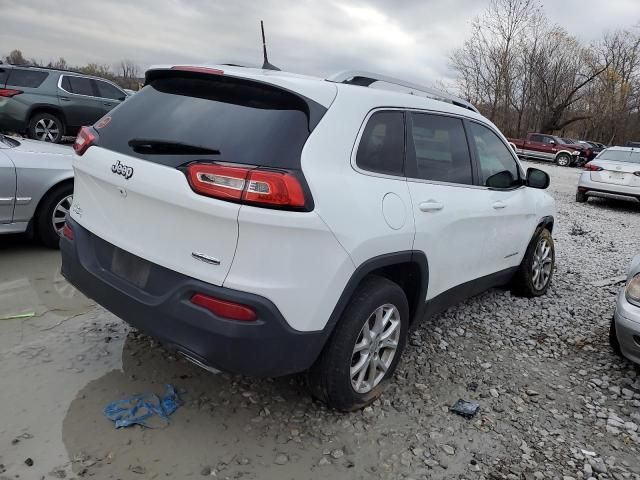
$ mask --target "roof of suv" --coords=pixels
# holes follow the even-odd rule
[[[258,68],[229,65],[212,64],[208,65],[186,66],[164,65],[152,66],[146,73],[146,81],[153,79],[153,72],[171,70],[203,71],[202,73],[222,74],[239,78],[244,78],[267,83],[298,93],[328,108],[333,103],[339,90],[349,91],[350,95],[370,97],[371,101],[379,106],[425,109],[458,114],[462,113],[474,118],[484,118],[466,101],[452,97],[442,91],[443,98],[449,97],[459,101],[451,103],[444,100],[432,98],[413,93],[413,89],[419,91],[419,86],[407,83],[399,86],[409,90],[403,91],[380,88],[376,85],[371,88],[353,83],[345,83],[328,79],[295,73]],[[382,84],[390,83],[394,80],[387,77],[379,77]]]
[[[69,75],[80,76],[87,78],[98,80],[106,81],[110,83],[114,83],[114,82],[106,78],[95,76],[72,70],[50,67],[33,65],[29,65],[7,64],[1,63],[0,68],[17,69],[26,69],[45,72],[50,73],[56,73]]]

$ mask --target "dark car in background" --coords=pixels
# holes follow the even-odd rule
[[[75,135],[81,126],[92,124],[128,97],[125,91],[110,81],[70,71],[39,67],[0,64],[0,132],[10,132],[26,134],[33,139],[56,143],[60,142],[65,135]]]

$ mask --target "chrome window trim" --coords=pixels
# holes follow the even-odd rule
[[[58,80],[58,88],[67,94],[82,97],[100,100],[102,101],[121,102],[120,100],[112,99],[104,97],[98,97],[94,96],[75,93],[65,90],[62,86],[63,77],[76,77],[83,78],[96,81],[102,81],[109,84],[113,86],[122,92],[125,98],[127,97],[127,94],[119,87],[109,80],[92,77],[79,74],[73,74],[65,73],[61,74]]]

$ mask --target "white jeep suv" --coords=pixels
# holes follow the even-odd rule
[[[307,371],[311,392],[332,407],[345,411],[365,406],[379,396],[395,370],[412,324],[470,295],[510,282],[515,291],[530,296],[544,295],[551,281],[554,262],[553,228],[555,203],[544,191],[550,178],[539,169],[524,171],[502,133],[467,102],[411,84],[354,71],[325,80],[281,72],[232,66],[200,67],[155,67],[146,73],[146,87],[93,125],[82,130],[75,142],[75,195],[61,242],[63,275],[77,288],[132,325],[164,342],[201,366],[256,376],[276,376]],[[396,82],[393,91],[383,85]]]

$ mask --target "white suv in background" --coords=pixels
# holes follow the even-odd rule
[[[75,195],[61,245],[64,275],[77,288],[132,325],[161,340],[201,366],[256,376],[275,376],[307,371],[312,393],[332,407],[345,411],[365,406],[380,395],[399,362],[411,324],[470,295],[510,282],[516,292],[530,296],[544,295],[552,279],[554,202],[543,190],[550,182],[546,173],[533,168],[525,172],[501,132],[466,102],[402,81],[359,72],[341,74],[326,80],[276,71],[227,66],[207,67],[155,67],[146,73],[146,87],[93,126],[82,130],[75,143]],[[406,93],[379,88],[387,82],[406,89]]]

